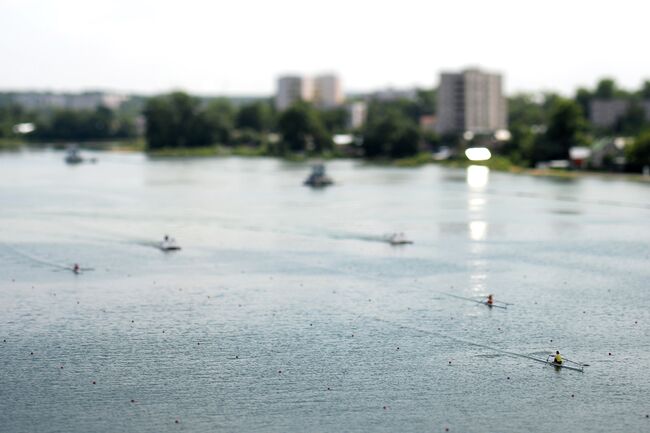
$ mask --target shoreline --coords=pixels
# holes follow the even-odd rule
[[[472,165],[484,166],[496,172],[501,172],[539,177],[546,177],[567,180],[594,177],[606,180],[621,180],[645,183],[650,183],[650,176],[634,173],[609,172],[601,171],[529,168],[514,164],[505,157],[497,156],[487,161],[475,162],[467,160],[445,160],[435,161],[429,153],[421,153],[412,157],[393,159],[382,158],[376,159],[367,159],[345,155],[334,152],[319,155],[291,154],[282,156],[274,154],[263,147],[239,146],[232,147],[217,145],[197,148],[163,149],[152,151],[146,151],[145,139],[136,139],[123,141],[116,140],[83,142],[79,143],[82,149],[111,152],[136,153],[141,153],[148,157],[156,159],[177,158],[252,157],[264,157],[281,159],[293,162],[305,162],[311,159],[331,160],[342,159],[358,160],[368,164],[380,166],[390,166],[398,168],[417,168],[431,164],[439,165],[449,168],[465,168]],[[0,139],[0,152],[14,152],[26,148],[36,149],[63,148],[70,142],[33,143],[25,141]]]

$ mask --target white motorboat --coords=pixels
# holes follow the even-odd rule
[[[159,247],[161,250],[166,251],[171,251],[180,250],[181,248],[173,237],[165,236],[165,238],[160,242]]]
[[[407,239],[404,233],[400,232],[401,233],[394,233],[386,237],[388,243],[392,245],[400,245],[413,244],[413,241]]]

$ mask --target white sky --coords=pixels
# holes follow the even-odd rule
[[[178,88],[201,94],[272,94],[277,76],[286,72],[311,73],[335,70],[341,77],[346,91],[364,91],[385,87],[436,86],[439,72],[475,65],[504,73],[507,93],[522,90],[555,90],[571,94],[579,85],[593,86],[599,77],[612,76],[624,87],[637,88],[644,78],[650,79],[650,36],[648,26],[650,3],[646,0],[515,0],[419,0],[212,0],[0,0],[0,89],[76,91],[87,89],[106,89],[131,92],[152,93]]]

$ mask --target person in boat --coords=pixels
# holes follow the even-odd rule
[[[80,267],[76,262],[73,266],[73,272],[75,273],[79,273],[80,271]]]
[[[556,354],[555,354],[553,359],[553,363],[559,365],[563,364],[563,358],[558,350],[557,352],[556,350]]]
[[[486,301],[486,305],[491,306],[495,305],[494,304],[493,294],[489,294]]]

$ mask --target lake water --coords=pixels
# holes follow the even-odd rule
[[[326,164],[337,185],[318,191],[301,186],[310,166],[273,159],[149,159],[139,154],[97,153],[98,163],[67,166],[60,151],[0,153],[0,432],[440,432],[551,432],[650,432],[650,184],[592,178],[561,180],[491,172],[484,168],[450,169],[432,165],[408,169],[381,167],[343,159]],[[501,351],[543,358],[557,349],[571,359],[590,364],[583,373],[553,367]],[[490,293],[511,304],[506,311],[450,296],[479,297]],[[183,250],[167,254],[154,247],[165,233],[176,237]],[[383,234],[403,231],[415,244],[394,247],[382,241]],[[76,262],[89,270],[77,276],[65,268]]]

